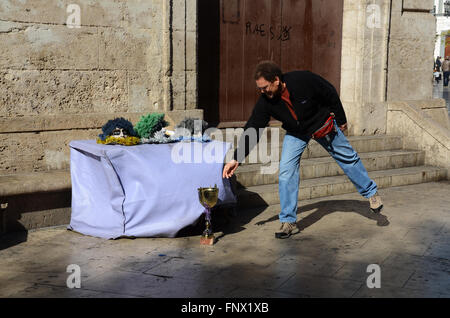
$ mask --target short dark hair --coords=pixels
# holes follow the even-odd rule
[[[266,80],[270,82],[276,81],[276,77],[279,77],[279,79],[282,79],[282,73],[281,69],[277,64],[272,61],[261,61],[256,67],[254,75],[254,79],[257,80],[262,77]]]

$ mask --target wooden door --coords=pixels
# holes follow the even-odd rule
[[[205,119],[214,125],[221,127],[242,127],[249,117],[259,95],[252,75],[256,66],[261,60],[272,60],[280,65],[284,72],[295,70],[310,70],[321,75],[332,83],[339,93],[340,83],[343,0],[199,0],[199,102],[205,113]]]

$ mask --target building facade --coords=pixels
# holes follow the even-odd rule
[[[450,41],[447,41],[447,36],[450,36],[450,2],[446,0],[435,0],[434,5],[433,12],[436,17],[436,42],[434,54],[435,58],[440,57],[450,56]]]
[[[210,0],[118,0],[114,1],[66,0],[0,1],[0,92],[0,133],[2,137],[1,173],[27,172],[69,168],[68,141],[75,139],[95,138],[101,126],[115,116],[124,115],[135,121],[141,114],[156,111],[164,111],[173,123],[187,116],[202,116],[204,109],[208,116],[221,107],[220,100],[225,95],[234,98],[229,108],[241,103],[240,118],[212,116],[213,120],[226,126],[241,125],[250,112],[256,96],[251,77],[252,67],[261,59],[279,60],[286,70],[294,68],[312,69],[328,79],[338,88],[349,120],[350,134],[381,134],[386,132],[386,100],[432,99],[432,83],[426,80],[433,57],[436,21],[432,14],[433,0],[337,0],[332,2],[320,0],[289,1],[285,0]],[[242,51],[250,51],[245,67],[224,63],[220,51],[227,33],[224,28],[241,27],[239,40],[228,44],[235,52],[237,62]],[[266,11],[247,9],[263,4]],[[241,82],[238,86],[224,86],[237,80]],[[222,60],[222,65],[204,62]],[[205,78],[216,86],[204,85]]]

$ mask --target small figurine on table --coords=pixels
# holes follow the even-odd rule
[[[121,117],[113,120],[109,120],[102,128],[102,132],[96,142],[102,144],[114,145],[118,144],[127,146],[136,145],[140,143],[140,139],[138,138],[136,133],[131,122]]]
[[[205,132],[209,125],[207,122],[199,118],[193,118],[187,117],[178,124],[175,128],[175,136],[178,140],[183,141],[191,141],[208,142],[212,140]]]

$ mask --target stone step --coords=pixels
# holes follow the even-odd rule
[[[358,153],[367,171],[371,171],[393,169],[423,165],[425,155],[423,151],[409,150],[388,150],[390,151],[367,152]],[[269,184],[278,182],[278,172],[279,162],[274,162],[272,165],[252,164],[240,166],[236,172],[236,181],[241,185],[246,187],[251,186]],[[344,173],[333,158],[329,155],[326,157],[308,159],[301,159],[300,172],[301,180],[306,179],[344,175]],[[266,170],[270,167],[272,167],[271,171]]]
[[[221,141],[226,141],[227,133],[227,131],[229,135],[235,136],[234,138],[233,145],[236,146],[238,140],[240,135],[243,132],[243,128],[223,128],[215,130],[220,132],[221,136]],[[272,127],[268,127],[264,129],[263,134],[266,134],[267,141],[270,142],[272,141],[272,132],[274,132],[278,137],[278,142],[281,144],[286,133],[286,131],[279,126],[274,126]],[[217,139],[213,133],[211,136],[212,139]]]
[[[355,140],[353,141],[363,140],[361,141],[370,140],[378,140],[389,139],[389,142],[392,142],[392,139],[396,139],[396,142],[401,142],[402,136],[384,135],[367,135],[365,136],[346,136],[350,141]],[[272,142],[272,132],[278,136],[278,142],[281,146],[283,142],[286,132],[284,129],[277,127],[268,127],[269,129],[266,128],[263,133],[263,135],[266,135],[267,141],[268,143]],[[217,138],[214,134],[210,136],[213,139],[218,139],[222,141],[230,141],[225,138],[227,138],[226,129],[218,129],[220,132],[220,137]],[[238,127],[234,133],[228,135],[234,135],[233,144],[234,148],[236,146],[240,135]],[[373,149],[370,151],[376,151],[381,149]],[[231,131],[236,128],[231,128],[230,132]],[[241,132],[243,131],[241,128]],[[402,147],[401,146],[396,147]]]
[[[374,135],[372,136],[354,136],[348,137],[348,139],[353,148],[359,153],[374,152],[380,151],[397,150],[402,149],[403,146],[402,141],[402,137],[398,136],[382,135]],[[274,148],[278,151],[272,158],[271,153],[271,149],[272,145],[269,143],[265,143],[260,142],[252,151],[242,164],[243,165],[259,163],[265,163],[258,154],[260,146],[268,153],[268,157],[273,161],[279,161],[281,156],[282,144],[281,142],[279,146]],[[311,140],[302,155],[302,159],[317,158],[329,156],[328,152],[319,144],[315,140]],[[252,155],[257,159],[253,161]],[[266,159],[265,162],[269,162]]]
[[[70,170],[53,170],[53,171],[22,173],[11,175],[0,175],[0,235],[4,233],[34,229],[65,224],[70,223],[71,189],[71,183]]]
[[[415,184],[443,180],[447,178],[447,169],[429,166],[417,166],[413,167],[395,169],[383,170],[369,172],[369,176],[376,182],[379,188],[384,188],[405,185]],[[318,178],[302,180],[300,184],[298,200],[303,200],[341,194],[356,192],[356,189],[347,176],[339,176]],[[239,208],[249,208],[279,204],[278,184],[269,184],[249,187],[237,190]]]
[[[60,191],[71,190],[71,185],[70,170],[55,170],[51,171],[37,172],[9,175],[0,175],[0,197],[5,197],[9,196],[45,192]]]

